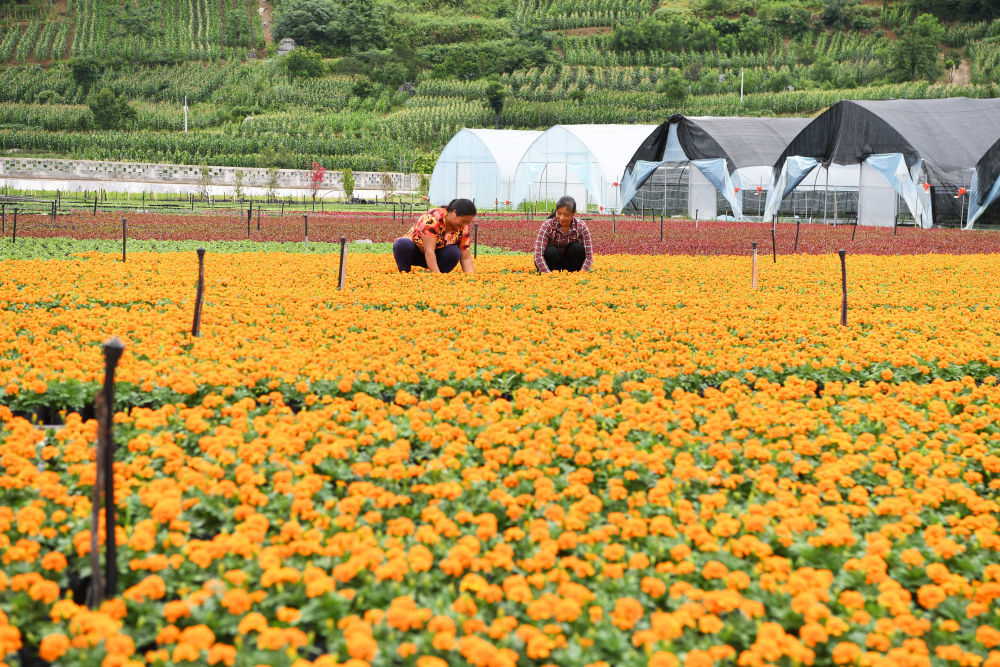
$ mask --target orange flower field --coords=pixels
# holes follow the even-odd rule
[[[337,291],[337,257],[305,254],[208,254],[201,337],[191,337],[197,267],[195,253],[92,254],[57,260],[5,260],[0,289],[0,660],[12,665],[316,665],[548,665],[1000,667],[1000,266],[991,255],[848,256],[848,327],[840,326],[840,263],[836,255],[766,257],[752,291],[748,257],[599,256],[592,274],[536,275],[525,256],[479,257],[475,275],[397,275],[389,255],[350,255],[345,290]],[[94,609],[88,607],[96,425],[91,404],[103,375],[102,343],[114,335],[124,341],[115,408],[118,594]]]

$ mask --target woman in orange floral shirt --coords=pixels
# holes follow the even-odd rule
[[[454,199],[446,206],[432,209],[419,217],[406,236],[398,239],[393,243],[393,253],[399,272],[410,272],[412,265],[427,268],[434,273],[448,273],[460,262],[464,272],[473,273],[473,259],[470,251],[471,239],[468,226],[474,219],[477,211],[473,202],[467,199]]]

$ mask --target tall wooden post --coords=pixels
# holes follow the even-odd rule
[[[842,305],[840,322],[841,326],[847,326],[847,291],[846,268],[846,250],[842,249],[838,251],[840,259],[842,272]]]
[[[338,290],[343,290],[345,285],[346,263],[346,237],[342,236],[340,240],[340,257],[338,279]]]
[[[204,292],[204,264],[205,248],[198,248],[197,251],[199,267],[198,272],[198,279],[192,331],[192,336],[196,337],[200,337],[200,329]]]

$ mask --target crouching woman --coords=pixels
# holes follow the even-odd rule
[[[536,238],[534,253],[535,266],[542,274],[557,270],[576,271],[590,271],[593,260],[593,253],[590,233],[586,223],[576,217],[576,200],[569,196],[563,196],[557,202],[555,210],[543,223]]]
[[[477,213],[474,203],[467,199],[454,199],[447,206],[431,209],[419,217],[406,236],[396,240],[393,245],[393,255],[400,272],[410,272],[412,266],[427,268],[434,273],[448,273],[460,263],[464,272],[473,274],[473,259],[470,251],[471,239],[469,228]]]

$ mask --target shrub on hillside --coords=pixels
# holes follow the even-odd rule
[[[128,121],[136,118],[136,112],[128,103],[124,96],[116,96],[109,88],[105,87],[90,96],[88,100],[88,106],[93,116],[95,125],[103,129],[114,129],[123,127]]]
[[[320,76],[325,72],[321,54],[317,51],[300,47],[281,57],[282,65],[289,79],[293,80],[297,78],[314,78]]]
[[[299,45],[313,48],[327,55],[347,52],[353,47],[380,47],[384,45],[388,18],[379,5],[368,0],[284,0],[275,10],[273,21],[273,31],[276,41],[289,36]]]

